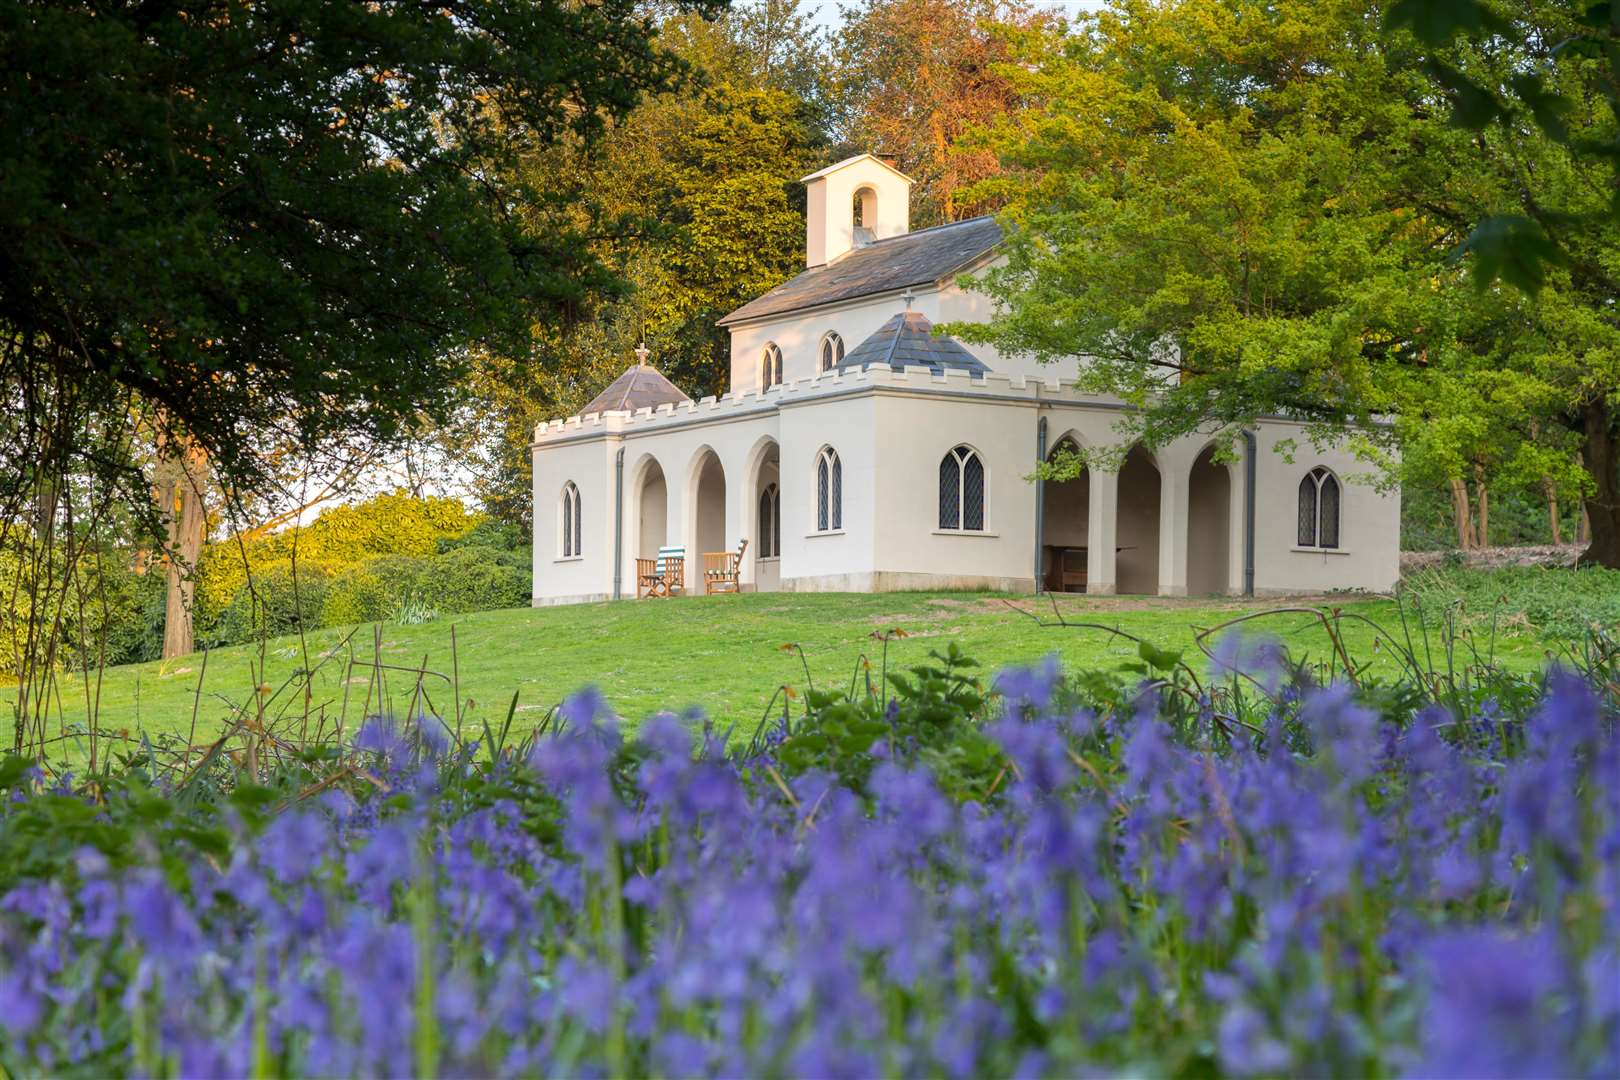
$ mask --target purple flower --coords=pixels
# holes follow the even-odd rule
[[[1428,1002],[1420,1028],[1423,1040],[1423,1059],[1418,1075],[1471,1077],[1568,1076],[1577,1074],[1569,1055],[1573,1045],[1573,1026],[1566,995],[1570,988],[1556,941],[1547,933],[1514,937],[1490,929],[1443,932],[1426,944],[1420,960],[1428,991]]]
[[[1292,1057],[1286,1045],[1271,1035],[1264,1017],[1246,1004],[1237,1004],[1227,1009],[1220,1022],[1217,1040],[1221,1066],[1232,1074],[1241,1076],[1285,1074],[1291,1071]]]

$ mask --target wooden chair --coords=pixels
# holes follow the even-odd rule
[[[735,593],[740,591],[740,568],[748,543],[744,538],[735,552],[704,553],[704,579],[706,592],[710,594],[727,592]]]
[[[668,597],[684,591],[685,548],[681,547],[660,547],[657,558],[636,558],[637,598]]]

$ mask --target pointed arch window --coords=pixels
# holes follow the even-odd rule
[[[845,355],[845,344],[840,335],[835,332],[828,332],[822,340],[820,355],[820,371],[825,372],[831,370],[841,362]]]
[[[1341,505],[1341,487],[1335,476],[1326,468],[1319,466],[1310,470],[1301,480],[1298,492],[1298,547],[1334,549],[1339,548]]]
[[[561,497],[561,553],[563,558],[573,558],[582,556],[582,522],[580,494],[575,484],[570,480],[564,486]]]
[[[764,348],[761,360],[761,387],[765,389],[779,385],[783,382],[783,358],[780,348],[773,342],[769,342]]]
[[[770,483],[761,491],[758,508],[759,557],[764,558],[781,557],[780,517],[780,492],[776,483]]]
[[[954,447],[942,458],[939,471],[939,529],[954,531],[981,531],[985,530],[986,478],[984,466],[976,451],[965,445]]]
[[[818,453],[816,469],[816,529],[821,532],[842,530],[842,470],[841,461],[836,451],[826,446]]]

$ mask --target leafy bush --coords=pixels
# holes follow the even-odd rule
[[[952,650],[903,679],[875,718],[860,688],[820,698],[798,733],[727,758],[722,740],[662,713],[626,742],[593,693],[567,700],[538,735],[512,743],[508,724],[452,745],[438,724],[401,730],[372,720],[348,744],[284,753],[185,762],[170,793],[144,750],[82,797],[17,758],[0,765],[0,982],[6,1069],[21,1074],[1014,1075],[1614,1075],[1620,1066],[1620,925],[1611,902],[1620,847],[1620,730],[1600,695],[1617,659],[1585,681],[1555,672],[1520,706],[1458,711],[1431,703],[1427,685],[1369,697],[1344,684],[1318,688],[1272,653],[1226,648],[1209,681],[1254,688],[1242,702],[1166,692],[1180,659],[1145,646],[1142,682],[1121,693],[1114,673],[1062,676],[1055,664],[999,675],[992,701]],[[983,739],[990,784],[946,792],[920,755],[940,730]]]
[[[71,669],[99,663],[119,664],[152,658],[161,650],[164,592],[163,573],[136,574],[128,567],[123,551],[81,553],[74,576],[63,594],[64,553],[58,550],[48,558],[14,529],[6,550],[0,552],[0,678],[15,678],[20,674],[17,657],[27,635],[29,619],[36,617],[33,598],[38,595],[34,574],[39,572],[49,584],[48,605],[36,615],[54,625],[60,617],[55,658],[58,666]]]
[[[200,629],[199,638],[215,647],[255,641],[268,637],[320,628],[329,575],[320,565],[300,562],[296,569],[288,562],[267,565],[254,572],[250,588],[246,583],[212,624]]]
[[[1509,567],[1487,570],[1448,566],[1419,571],[1406,579],[1403,586],[1418,602],[1425,624],[1435,627],[1449,615],[1477,628],[1489,626],[1493,621],[1500,625],[1526,624],[1545,636],[1579,640],[1594,627],[1620,627],[1620,571],[1601,568]]]
[[[441,614],[459,614],[474,611],[525,606],[532,597],[532,571],[530,565],[521,561],[516,553],[494,548],[469,546],[454,548],[429,560],[415,584],[414,596]]]
[[[340,626],[388,620],[401,590],[375,571],[369,562],[345,569],[333,576],[327,586],[321,611],[322,626]],[[421,560],[409,559],[414,564]]]
[[[366,561],[384,556],[430,557],[438,552],[440,543],[462,537],[484,520],[482,515],[469,511],[458,499],[418,498],[396,491],[363,502],[327,508],[309,525],[256,537],[242,544],[233,539],[206,546],[200,562],[198,587],[199,621],[211,622],[238,598],[250,571],[287,562],[296,554],[299,566],[319,566],[330,575]]]

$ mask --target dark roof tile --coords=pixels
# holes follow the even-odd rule
[[[580,411],[580,415],[613,411],[632,411],[646,407],[655,407],[668,403],[688,402],[692,400],[651,365],[638,365],[630,367]]]
[[[1001,240],[1001,229],[993,217],[986,216],[871,242],[824,266],[811,268],[720,319],[721,326],[753,318],[784,314],[809,307],[936,282],[966,267],[990,250]]]
[[[910,366],[927,366],[937,375],[947,369],[967,371],[976,376],[986,374],[990,369],[956,340],[948,336],[933,334],[931,322],[920,313],[907,311],[895,315],[847,354],[836,367],[841,370],[861,370],[869,366],[885,364],[898,371]]]

